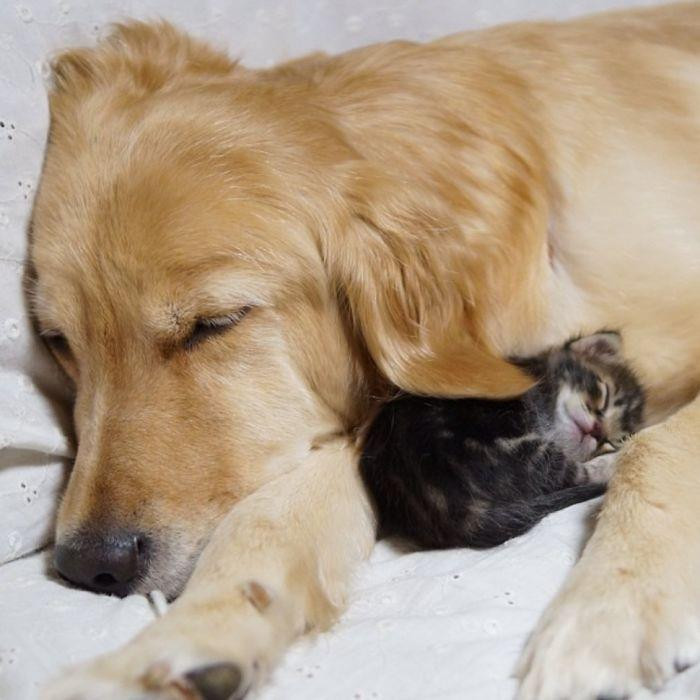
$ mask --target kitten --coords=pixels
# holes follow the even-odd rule
[[[361,473],[376,507],[381,536],[398,535],[424,548],[491,547],[525,532],[549,513],[603,493],[614,468],[615,451],[626,437],[643,426],[644,392],[622,356],[620,334],[605,331],[576,339],[534,357],[513,360],[539,382],[521,397],[502,401],[479,399],[444,399],[403,395],[384,405],[368,429],[361,459]]]

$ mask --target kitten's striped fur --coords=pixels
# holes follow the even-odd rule
[[[382,535],[397,535],[425,548],[494,546],[528,530],[546,514],[603,493],[613,470],[616,446],[643,423],[644,393],[636,377],[623,358],[619,333],[607,331],[576,339],[536,356],[515,361],[540,381],[520,398],[504,401],[473,399],[444,399],[403,395],[385,405],[373,422],[366,438],[361,465],[363,477],[375,503]]]

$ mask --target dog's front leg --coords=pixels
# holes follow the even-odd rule
[[[700,404],[699,398],[664,423],[637,434],[621,453],[597,527],[580,560],[563,589],[545,612],[522,657],[519,673],[522,679],[520,700],[584,700],[627,697],[643,685],[658,688],[669,676],[700,658]]]
[[[357,453],[352,446],[342,441],[312,451],[301,465],[240,502],[222,522],[203,553],[184,592],[165,614],[124,648],[70,672],[46,689],[44,697],[51,700],[157,698],[220,700],[243,697],[249,688],[260,682],[291,641],[308,629],[326,627],[344,605],[351,572],[370,552],[375,536],[374,519],[357,470]]]

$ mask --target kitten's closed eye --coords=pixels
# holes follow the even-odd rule
[[[601,418],[609,407],[610,393],[607,383],[602,380],[598,380],[597,384],[598,390],[597,396],[590,395],[586,405],[590,412],[599,418]]]
[[[610,395],[610,391],[607,383],[601,380],[599,382],[599,386],[601,393],[599,404],[599,409],[601,413],[605,412],[609,406]]]

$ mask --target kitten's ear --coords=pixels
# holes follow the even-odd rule
[[[601,360],[615,360],[620,358],[622,351],[622,338],[619,332],[613,331],[601,331],[594,334],[588,335],[572,341],[567,345],[569,349],[585,357],[594,358]]]

